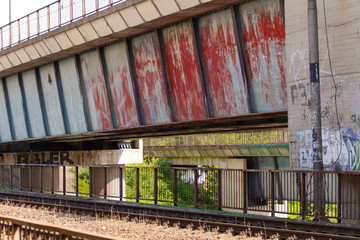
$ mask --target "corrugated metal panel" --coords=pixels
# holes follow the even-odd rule
[[[128,61],[125,42],[121,42],[107,47],[104,50],[107,68],[109,77],[112,96],[116,113],[118,123],[118,127],[129,127],[138,126],[139,124],[138,116],[136,106],[133,87],[131,80],[130,69]]]
[[[68,58],[70,59],[63,60],[59,62],[59,66],[64,97],[66,107],[67,115],[69,121],[70,133],[75,133],[86,132],[87,130],[86,122],[84,112],[83,106],[83,102],[80,89],[79,76],[77,71],[76,66],[75,58]]]
[[[9,100],[11,109],[12,119],[14,125],[15,137],[18,141],[20,139],[24,139],[28,138],[24,111],[23,104],[23,100],[19,83],[18,76],[14,75],[6,78],[6,82],[9,95]]]
[[[162,72],[159,51],[156,45],[156,37],[155,33],[151,33],[132,39],[133,53],[134,51],[137,78],[144,116],[145,122],[147,124],[151,124],[166,123],[171,121],[169,106],[166,95],[164,79]]]
[[[0,141],[4,142],[11,141],[12,139],[10,127],[8,119],[8,115],[6,107],[5,94],[4,92],[2,79],[0,79],[0,117]]]
[[[191,22],[184,22],[184,23],[164,29],[163,32],[169,75],[171,84],[171,88],[175,104],[178,121],[185,121],[202,119],[206,119],[206,113],[201,84],[195,51],[194,40],[192,35]]]
[[[241,6],[240,14],[242,18],[244,37],[248,61],[251,73],[251,77],[250,81],[252,105],[255,112],[269,112],[283,110],[287,110],[287,102],[286,83],[284,70],[285,58],[285,31],[283,22],[283,18],[280,5],[279,0],[267,0],[265,1],[256,1],[245,4]]]
[[[211,95],[215,117],[220,117],[241,115],[249,113],[249,105],[247,101],[247,93],[243,77],[235,34],[234,24],[232,20],[231,10],[230,9],[219,12],[203,17],[199,19],[199,25],[201,38],[201,42],[203,50],[206,73]]]
[[[65,134],[65,130],[64,125],[62,113],[59,97],[55,74],[54,64],[50,64],[45,66],[44,66],[39,69],[40,73],[41,82],[47,116],[48,123],[49,125],[50,135],[60,135]]]
[[[43,119],[42,116],[41,107],[39,97],[38,89],[37,87],[35,71],[31,69],[31,71],[24,72],[22,75],[25,95],[26,98],[29,117],[32,135],[34,137],[42,137],[46,136]]]
[[[84,85],[86,93],[87,99],[87,103],[89,107],[89,111],[91,120],[92,130],[104,130],[113,128],[111,117],[111,113],[107,95],[105,81],[103,72],[98,51],[93,51],[80,55],[81,67],[84,80]]]

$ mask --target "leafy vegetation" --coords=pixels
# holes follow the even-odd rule
[[[157,158],[152,158],[144,157],[144,163],[129,165],[132,167],[138,167],[138,171],[136,168],[126,168],[126,196],[128,201],[135,201],[136,197],[136,177],[139,173],[139,198],[144,200],[139,201],[143,203],[154,203],[154,167],[157,167],[157,204],[162,205],[173,205],[174,197],[174,170],[166,167],[170,167],[169,163]],[[187,207],[195,207],[195,175],[198,174],[198,202],[201,208],[212,208],[214,209],[217,204],[217,179],[216,175],[217,171],[215,169],[211,169],[204,171],[184,169],[176,169],[176,201],[178,206]],[[205,166],[208,168],[214,168],[214,166]]]
[[[87,167],[79,167],[78,176],[78,184],[80,196],[87,197],[89,197],[90,190],[89,187],[89,168]],[[75,167],[71,167],[69,171],[75,175],[76,170]],[[74,186],[76,184],[76,180],[74,177],[73,182]]]
[[[298,214],[302,212],[301,209],[301,205],[300,201],[288,201],[288,212],[293,214],[289,214],[288,217],[290,219],[294,219],[301,220],[303,215],[299,214],[301,215]],[[330,222],[335,223],[338,221],[335,217],[337,214],[337,205],[335,204],[325,204],[325,216],[328,216]],[[305,220],[307,221],[311,221],[315,218],[311,215],[313,215],[314,209],[314,203],[310,202],[306,202],[305,204],[305,208],[306,208],[304,212],[305,214]]]

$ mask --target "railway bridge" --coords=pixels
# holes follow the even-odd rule
[[[36,177],[37,187],[42,185],[44,177],[52,176],[52,187],[64,188],[66,184],[60,180],[70,173],[58,165],[124,165],[143,161],[143,138],[148,148],[149,138],[196,134],[224,134],[241,131],[260,132],[288,128],[287,143],[268,156],[282,157],[286,170],[308,170],[312,168],[310,94],[308,54],[307,3],[294,0],[258,0],[254,1],[232,0],[60,0],[0,28],[0,161],[5,164],[43,164],[51,166],[23,168],[18,165],[7,168],[12,182],[15,176],[21,188],[30,176]],[[357,17],[360,3],[354,0],[318,3],[319,15],[321,94],[322,114],[323,162],[327,170],[356,173],[359,169],[359,93],[358,72],[360,40],[358,41],[360,24]],[[102,182],[106,179],[117,179],[116,195],[121,197],[124,172],[105,168],[91,168],[92,192],[107,194]],[[355,194],[346,204],[350,210],[357,200],[359,191],[354,184],[356,175],[341,182]],[[256,156],[244,146],[237,150],[238,157],[266,157],[265,152],[271,153],[262,142],[262,152],[258,151]],[[246,164],[239,164],[240,158],[227,160],[226,167],[246,170]],[[200,159],[189,165],[204,165]]]

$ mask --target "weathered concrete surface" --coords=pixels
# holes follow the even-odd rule
[[[15,153],[0,153],[0,163],[8,163],[12,164],[16,163],[27,164],[53,164],[76,165],[113,165],[138,163],[142,163],[143,157],[142,149],[126,149],[122,150],[103,150],[81,151],[69,151],[47,152],[37,152]]]
[[[360,7],[360,2],[355,0],[346,1],[325,1],[325,8],[328,34],[326,36],[324,9],[323,1],[317,1],[318,15],[320,58],[321,104],[322,114],[323,160],[325,168],[333,170],[352,171],[360,171],[359,151],[360,127],[360,85],[358,80],[360,75],[360,57],[358,53],[360,49],[359,33],[360,25],[358,14]],[[291,169],[312,168],[312,157],[311,146],[312,142],[310,98],[309,61],[308,48],[307,5],[300,1],[292,0],[287,0],[285,4],[286,58],[287,71],[286,76],[287,81],[290,142],[290,153]],[[329,43],[329,51],[327,45],[327,36]]]

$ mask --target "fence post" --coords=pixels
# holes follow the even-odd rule
[[[37,35],[40,35],[40,19],[39,10],[37,10]]]
[[[11,236],[12,234],[12,240],[20,240],[22,239],[21,234],[21,226],[20,226],[16,224],[12,223],[11,230],[12,232]]]
[[[18,19],[17,23],[18,21],[18,42],[19,44],[21,40],[21,36],[20,23],[20,19]]]
[[[30,17],[31,16],[27,15],[27,39],[30,39]]]
[[[48,5],[47,8],[47,23],[48,31],[50,31],[50,27],[51,29],[50,24],[50,5]]]
[[[66,168],[64,164],[63,167],[63,195],[66,195]]]
[[[174,206],[177,206],[177,170],[175,167],[173,170],[173,196]]]
[[[12,26],[11,28],[12,23],[9,23],[9,47],[11,47],[12,43]]]
[[[54,188],[54,184],[55,186],[54,181],[54,166],[51,166],[51,193],[54,194],[55,193]]]
[[[138,168],[136,168],[136,202],[139,202],[139,173],[140,169]]]
[[[123,168],[121,167],[119,167],[119,189],[120,187],[119,191],[120,189],[119,196],[119,200],[122,201],[123,199]]]
[[[244,170],[243,173],[243,210],[245,215],[247,212],[247,174],[248,176],[247,170]]]
[[[40,182],[40,193],[43,193],[43,171],[42,173],[43,169],[43,166],[40,166],[39,174]]]
[[[82,0],[82,10],[83,18],[86,14],[86,9],[85,4],[85,0]]]
[[[274,178],[275,173],[272,171],[270,172],[271,180],[271,216],[274,217],[275,217],[275,176]]]
[[[93,195],[92,183],[93,179],[91,178],[93,178],[92,173],[92,167],[89,167],[89,197],[92,197]]]
[[[9,168],[10,174],[9,173],[10,178],[10,182],[9,180],[10,185],[10,189],[13,189],[13,184],[12,177],[13,179],[12,172],[12,165],[10,165],[10,170]]]
[[[222,170],[220,169],[218,169],[218,175],[217,173],[218,181],[218,185],[217,189],[218,193],[218,210],[221,211],[222,209]]]
[[[305,184],[306,174],[307,173],[303,172],[301,174],[301,211],[302,219],[305,219],[306,211],[306,195],[305,197],[306,192],[306,188]]]
[[[30,191],[31,193],[33,190],[32,178],[32,174],[33,170],[32,172],[32,166],[30,166],[29,171],[30,172],[29,175]]]
[[[341,184],[341,176],[343,176],[339,173],[338,172],[337,179],[337,223],[341,223],[342,219],[341,208],[342,189]]]
[[[107,167],[104,167],[104,199],[108,198],[107,197]]]
[[[74,21],[73,20],[73,0],[70,0],[70,22]]]
[[[76,181],[76,185],[75,188],[76,186],[75,192],[76,190],[76,196],[79,196],[79,180],[78,182],[79,178],[79,171],[78,166],[75,166],[75,176],[76,180],[75,183]]]
[[[154,204],[157,204],[158,198],[158,186],[157,182],[158,174],[157,172],[158,170],[155,166],[154,171]]]
[[[199,203],[198,194],[198,169],[195,169],[194,172],[194,192],[195,208],[199,207],[198,206],[198,201]]]

